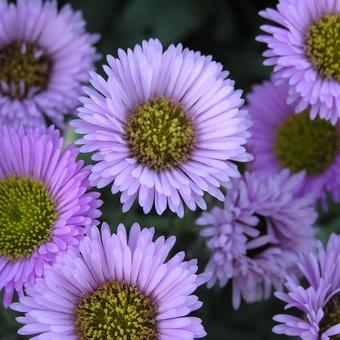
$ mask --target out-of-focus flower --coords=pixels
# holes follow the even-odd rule
[[[318,116],[336,123],[340,116],[340,0],[321,1],[315,0],[280,0],[276,10],[268,8],[259,14],[277,25],[262,25],[262,30],[268,34],[257,37],[257,39],[267,44],[268,48],[264,55],[266,57],[265,64],[274,66],[274,77],[277,83],[289,81],[289,90],[288,103],[294,103],[295,112],[303,112],[307,110],[313,120]]]
[[[80,119],[73,121],[76,131],[84,137],[78,141],[82,152],[94,152],[93,160],[97,162],[92,169],[91,180],[100,188],[112,183],[112,193],[122,192],[121,201],[125,213],[137,199],[145,213],[149,213],[154,205],[158,214],[162,214],[168,207],[180,216],[184,214],[183,202],[192,210],[196,210],[196,205],[205,210],[204,191],[223,201],[224,197],[219,188],[230,184],[230,178],[240,176],[237,167],[232,161],[246,162],[251,158],[246,152],[243,146],[249,136],[248,129],[250,122],[246,111],[239,109],[243,103],[240,90],[234,90],[234,82],[228,78],[228,72],[223,71],[222,65],[213,61],[211,56],[203,56],[198,52],[183,49],[182,45],[172,45],[164,51],[160,41],[151,39],[126,52],[118,50],[118,59],[108,55],[108,65],[103,66],[108,77],[106,81],[97,74],[92,74],[91,81],[93,87],[86,89],[87,96],[81,99],[84,105],[79,110]]]
[[[20,317],[16,320],[26,325],[19,330],[20,335],[40,334],[41,338],[58,339],[163,339],[191,339],[200,338],[206,335],[199,318],[189,316],[189,313],[201,307],[202,303],[192,294],[198,286],[206,282],[209,277],[205,274],[197,275],[197,260],[183,261],[184,256],[183,252],[177,254],[167,261],[168,255],[175,242],[175,236],[166,239],[162,236],[153,242],[154,228],[140,230],[139,224],[134,224],[128,235],[124,226],[120,224],[116,234],[111,235],[108,225],[103,224],[100,233],[97,227],[92,227],[86,237],[80,244],[80,252],[73,249],[58,257],[56,263],[45,270],[44,278],[38,279],[35,285],[28,285],[26,291],[28,296],[20,299],[20,303],[14,303],[11,307],[18,311],[26,313],[25,317]]]
[[[245,173],[244,178],[235,181],[233,189],[228,192],[223,208],[215,207],[209,212],[204,212],[201,217],[197,220],[197,224],[206,226],[201,232],[201,236],[205,237],[207,248],[212,253],[205,271],[214,273],[207,286],[212,287],[217,281],[222,288],[231,280],[232,284],[232,302],[235,309],[239,307],[242,298],[249,303],[265,299],[270,296],[273,288],[280,289],[284,280],[288,273],[295,275],[296,271],[296,262],[299,252],[310,251],[315,245],[314,230],[312,226],[316,219],[317,215],[313,205],[314,201],[312,195],[299,195],[303,182],[303,173],[291,176],[286,169],[278,174],[264,178],[259,178],[256,173]]]
[[[18,0],[16,4],[10,3],[6,0],[0,0],[0,122],[16,126],[23,124],[27,126],[45,125],[45,118],[62,127],[64,115],[69,113],[77,107],[82,84],[88,80],[88,74],[97,58],[96,50],[93,45],[100,36],[86,33],[85,24],[80,12],[74,12],[69,5],[64,6],[59,12],[56,1],[28,0]]]
[[[32,282],[38,277],[42,276],[44,264],[53,263],[57,254],[63,252],[70,246],[77,246],[85,231],[84,226],[96,223],[96,218],[100,216],[100,212],[97,208],[101,205],[98,192],[88,192],[90,187],[88,176],[90,171],[89,167],[83,168],[83,161],[75,161],[78,153],[74,147],[70,146],[63,150],[63,140],[60,136],[58,131],[52,127],[48,129],[42,128],[29,129],[26,133],[21,127],[18,131],[14,128],[0,127],[1,159],[0,164],[0,289],[4,288],[4,306],[8,306],[15,290],[21,297],[23,293],[23,287],[26,282]]]
[[[284,334],[288,336],[298,336],[302,339],[307,340],[335,340],[340,338],[340,236],[332,234],[325,250],[320,242],[318,252],[303,255],[298,265],[299,268],[308,283],[308,287],[303,287],[293,278],[288,277],[286,285],[288,292],[275,292],[275,296],[286,303],[286,309],[294,308],[299,311],[300,316],[285,314],[275,315],[274,320],[280,323],[273,328],[273,332],[279,334]]]
[[[249,149],[254,155],[254,160],[249,168],[259,174],[264,175],[277,173],[281,168],[287,168],[293,173],[305,170],[306,176],[303,191],[315,193],[315,199],[321,199],[326,205],[327,193],[331,194],[335,201],[340,201],[340,133],[339,126],[333,126],[330,122],[317,118],[313,120],[309,119],[308,111],[295,116],[293,106],[285,103],[288,93],[288,84],[283,84],[275,86],[270,80],[254,87],[252,93],[247,97],[249,104],[248,109],[253,121],[249,143]]]

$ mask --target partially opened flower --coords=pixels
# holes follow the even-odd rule
[[[294,315],[285,314],[275,315],[274,320],[280,323],[273,328],[273,332],[279,334],[284,334],[288,336],[298,336],[302,339],[307,340],[333,340],[340,339],[340,236],[332,234],[325,250],[320,242],[318,252],[302,255],[301,259],[298,266],[308,284],[305,288],[293,278],[288,276],[286,286],[288,293],[276,292],[276,297],[286,303],[286,309],[293,309],[298,310],[298,317],[295,311]]]
[[[293,106],[285,103],[288,93],[287,83],[276,87],[270,80],[260,85],[256,85],[247,99],[249,103],[248,109],[253,121],[251,129],[252,136],[249,141],[249,149],[255,156],[250,168],[261,175],[276,174],[280,169],[287,168],[293,173],[301,171],[306,171],[304,187],[304,192],[313,192],[316,198],[326,203],[327,194],[330,194],[335,201],[340,201],[340,130],[338,125],[334,126],[328,121],[318,118],[311,120],[307,111],[295,116]]]
[[[234,82],[227,78],[228,73],[222,70],[222,65],[199,53],[173,45],[164,51],[159,41],[151,39],[135,46],[134,50],[118,51],[118,59],[108,55],[108,66],[103,67],[109,79],[105,80],[97,74],[92,74],[91,81],[93,87],[86,89],[87,97],[82,98],[83,106],[79,110],[80,119],[73,122],[77,132],[85,136],[77,142],[82,145],[81,152],[94,152],[93,158],[97,163],[92,170],[91,180],[100,188],[112,183],[112,193],[120,192],[124,211],[128,210],[136,199],[143,208],[145,213],[149,213],[154,205],[158,214],[162,214],[167,207],[180,216],[184,214],[183,201],[192,211],[198,206],[205,210],[204,191],[223,201],[223,196],[219,188],[230,184],[230,178],[240,176],[234,161],[244,162],[250,159],[243,146],[250,135],[247,130],[250,124],[247,113],[239,108],[243,103],[240,90],[234,90]]]
[[[287,99],[289,103],[294,103],[295,112],[302,112],[307,110],[313,120],[318,115],[322,118],[336,122],[340,116],[340,0],[323,1],[313,0],[280,0],[276,10],[269,8],[259,13],[266,19],[273,21],[276,25],[262,25],[262,30],[268,34],[259,36],[258,40],[266,43],[268,48],[264,55],[266,57],[265,64],[274,66],[274,77],[277,83],[289,81],[289,95]]]
[[[203,284],[209,277],[205,274],[197,275],[197,260],[184,261],[184,252],[179,253],[167,260],[169,253],[175,242],[175,236],[166,239],[162,236],[153,241],[154,229],[141,228],[135,223],[128,234],[124,226],[119,224],[117,232],[112,235],[108,226],[104,223],[100,233],[97,227],[92,227],[86,237],[80,244],[80,252],[72,249],[58,258],[56,264],[46,268],[44,278],[38,279],[35,285],[28,285],[26,291],[28,296],[20,299],[20,303],[14,303],[11,307],[18,311],[26,313],[25,317],[20,317],[16,320],[26,325],[19,330],[19,334],[29,335],[40,334],[41,339],[163,339],[191,339],[200,338],[206,335],[199,318],[189,316],[190,312],[200,308],[202,304],[193,293],[199,285]]]
[[[296,271],[296,261],[300,251],[310,251],[315,245],[314,230],[312,226],[317,216],[311,195],[300,195],[300,190],[303,183],[303,175],[299,174],[291,176],[286,169],[278,174],[260,179],[257,174],[246,172],[243,179],[236,180],[232,190],[228,192],[223,208],[215,207],[209,212],[204,212],[201,217],[197,220],[197,224],[205,226],[200,235],[206,239],[206,245],[211,255],[205,271],[214,273],[207,285],[211,288],[217,281],[221,288],[232,280],[232,303],[235,310],[239,307],[242,298],[249,303],[266,299],[271,295],[273,287],[280,289],[284,280],[288,273],[295,275]]]
[[[15,290],[19,295],[23,295],[23,287],[26,282],[32,282],[43,274],[43,265],[53,263],[58,253],[63,252],[70,246],[76,246],[85,233],[84,226],[95,223],[100,214],[97,208],[101,205],[98,192],[88,192],[90,185],[88,179],[90,168],[82,168],[83,162],[75,160],[79,152],[72,146],[63,149],[63,139],[59,137],[59,132],[52,127],[48,129],[38,128],[28,130],[0,127],[0,144],[1,148],[0,171],[0,289],[4,288],[4,305],[8,306]]]
[[[21,124],[32,126],[43,125],[46,117],[57,125],[61,126],[65,114],[69,113],[76,108],[81,90],[82,83],[87,81],[88,73],[93,67],[93,63],[97,57],[93,44],[98,40],[98,35],[86,34],[85,23],[80,12],[74,12],[68,4],[58,11],[56,0],[18,0],[15,5],[6,0],[0,0],[0,25],[1,29],[0,40],[0,122],[17,126]]]

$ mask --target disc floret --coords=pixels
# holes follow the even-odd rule
[[[124,339],[135,340],[139,339],[152,340],[157,340],[156,320],[157,310],[152,300],[141,293],[134,287],[118,282],[110,282],[103,285],[92,293],[82,297],[81,301],[75,309],[76,318],[75,323],[78,335],[80,339],[89,339],[93,340],[106,339]]]
[[[305,170],[309,175],[316,175],[321,173],[333,163],[339,151],[339,138],[337,128],[328,121],[317,118],[313,120],[310,119],[308,113],[301,113],[303,114],[293,115],[286,119],[277,130],[274,148],[280,166],[288,168],[293,172],[297,172]]]
[[[142,164],[157,172],[166,169],[176,167],[188,159],[194,144],[194,132],[192,119],[188,116],[183,108],[178,104],[164,97],[158,97],[145,103],[137,106],[129,116],[125,128],[126,137],[132,154]]]
[[[29,256],[43,244],[49,241],[51,237],[52,226],[57,217],[54,200],[53,202],[48,191],[42,181],[27,177],[10,176],[4,179],[0,179],[0,254],[8,257],[14,260],[20,258]]]
[[[331,15],[327,14],[314,22],[310,27],[307,34],[306,43],[306,52],[309,59],[313,64],[314,66],[323,76],[333,78],[340,82],[340,14],[333,14]]]

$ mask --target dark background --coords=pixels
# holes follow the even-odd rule
[[[72,1],[58,1],[60,5],[70,2],[73,8],[82,10],[90,32],[99,32],[102,38],[97,48],[102,55],[111,54],[115,55],[118,48],[126,49],[150,37],[158,37],[164,45],[181,42],[185,46],[195,50],[199,50],[204,54],[212,54],[215,60],[223,63],[225,69],[230,70],[231,78],[236,81],[236,87],[248,92],[253,84],[269,77],[270,69],[262,66],[262,53],[265,47],[255,41],[255,36],[260,33],[259,26],[265,22],[257,14],[259,10],[269,6],[274,7],[277,1],[271,0],[132,0],[127,1],[117,0],[76,0]],[[209,291],[204,286],[197,292],[205,304],[197,314],[202,318],[208,335],[206,339],[217,340],[227,339],[234,340],[272,340],[286,338],[277,336],[271,333],[273,315],[283,311],[281,302],[272,299],[266,302],[249,305],[243,304],[238,312],[234,312],[231,307],[230,291],[228,287],[222,290],[216,288]],[[121,214],[118,197],[112,198],[107,189],[102,195],[105,201],[103,219],[109,222],[114,231],[120,221],[129,226],[136,221],[145,226],[156,226],[158,234],[177,235],[176,250],[185,250],[188,258],[199,257],[201,269],[204,269],[207,259],[203,242],[198,237],[199,228],[193,224],[199,213],[188,212],[183,220],[169,213],[159,218],[155,213],[145,217],[137,206],[127,214]],[[10,340],[19,338],[16,334],[16,324],[11,313],[0,309],[0,339]],[[326,238],[328,233],[339,220],[336,213],[331,212],[321,220],[325,228],[322,237]],[[214,202],[210,199],[210,207]]]
[[[101,33],[102,39],[98,47],[102,54],[115,54],[118,48],[126,49],[150,37],[158,37],[164,45],[181,42],[184,46],[200,51],[204,54],[212,54],[215,59],[223,63],[226,69],[230,70],[232,78],[236,80],[237,86],[248,91],[252,83],[257,82],[268,76],[270,70],[262,66],[262,56],[263,47],[253,39],[259,32],[259,26],[264,22],[257,14],[259,10],[269,6],[274,7],[277,1],[271,0],[263,0],[259,1],[249,0],[132,0],[128,1],[118,0],[75,0],[73,1],[59,1],[60,4],[70,2],[73,7],[82,10],[90,31]]]

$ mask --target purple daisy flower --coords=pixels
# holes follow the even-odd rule
[[[232,304],[235,309],[239,308],[242,297],[248,303],[267,299],[271,294],[273,285],[276,289],[281,289],[283,280],[288,273],[295,274],[297,254],[301,251],[310,251],[315,245],[314,230],[312,226],[318,216],[315,212],[311,195],[300,196],[300,190],[303,183],[303,173],[291,176],[287,169],[276,175],[260,178],[254,173],[245,173],[244,178],[235,181],[233,188],[228,192],[223,208],[215,207],[209,212],[204,212],[201,217],[197,220],[197,224],[206,226],[201,232],[201,236],[205,238],[207,247],[212,254],[205,270],[214,274],[207,284],[210,289],[217,281],[222,288],[232,279]]]
[[[273,328],[273,332],[279,334],[284,334],[288,336],[298,336],[302,339],[307,340],[319,340],[340,339],[340,236],[332,234],[325,250],[320,242],[317,252],[302,255],[298,266],[307,282],[309,287],[302,287],[293,277],[288,277],[286,285],[288,293],[280,292],[275,293],[276,297],[283,301],[287,304],[285,309],[295,308],[299,311],[300,317],[286,314],[275,315],[274,320],[280,323]]]
[[[76,246],[85,233],[84,226],[96,223],[96,218],[101,215],[97,208],[101,205],[98,192],[88,192],[90,185],[88,179],[90,168],[82,168],[84,162],[75,160],[78,154],[76,147],[70,146],[63,150],[63,140],[54,128],[38,128],[26,130],[3,127],[0,130],[1,159],[0,164],[0,289],[4,288],[4,306],[8,306],[15,290],[21,297],[23,293],[23,287],[26,282],[32,282],[38,277],[42,276],[44,263],[53,263],[57,254],[64,251],[70,246]]]
[[[249,104],[248,109],[253,121],[249,143],[249,150],[255,155],[254,160],[250,165],[251,170],[263,175],[276,174],[280,169],[287,168],[293,173],[302,171],[306,172],[304,187],[304,192],[313,192],[316,198],[326,204],[327,194],[330,193],[335,201],[340,201],[340,130],[338,125],[334,126],[328,121],[323,120],[318,117],[313,120],[309,118],[308,112],[297,115],[294,114],[294,107],[290,104],[285,104],[288,93],[288,84],[282,84],[276,87],[271,81],[267,81],[262,84],[254,86],[251,94],[247,97]]]
[[[147,215],[154,205],[158,214],[162,214],[167,207],[181,217],[184,213],[183,201],[192,211],[198,206],[206,210],[206,204],[203,198],[204,191],[221,200],[225,199],[219,188],[230,184],[230,178],[240,176],[237,167],[232,161],[244,162],[251,159],[243,146],[249,136],[248,129],[250,122],[247,112],[239,109],[243,103],[240,90],[234,90],[234,82],[227,78],[228,72],[222,70],[222,65],[213,61],[211,56],[203,56],[199,53],[184,49],[181,44],[176,46],[172,45],[164,51],[159,41],[151,39],[126,52],[118,50],[118,58],[107,57],[109,66],[103,66],[108,77],[107,81],[94,72],[91,77],[92,88],[86,88],[87,97],[81,99],[84,105],[79,110],[79,119],[73,122],[77,132],[85,136],[77,144],[83,144],[81,152],[94,152],[93,160],[97,162],[92,169],[90,180],[100,188],[112,183],[112,193],[122,192],[121,201],[125,213],[137,199]]]
[[[69,5],[64,6],[59,12],[56,1],[28,0],[17,0],[16,4],[10,3],[6,0],[0,0],[0,122],[16,126],[23,124],[27,126],[35,126],[44,125],[44,115],[58,126],[62,126],[64,115],[69,113],[77,107],[82,84],[88,81],[88,72],[92,69],[97,58],[96,50],[93,45],[99,39],[98,35],[89,34],[85,32],[85,23],[80,12],[74,12]]]
[[[207,281],[209,275],[205,274],[197,275],[197,260],[184,261],[184,252],[179,253],[166,260],[175,242],[175,236],[166,239],[162,236],[153,242],[154,228],[140,230],[139,224],[134,224],[128,235],[124,226],[119,224],[117,234],[111,234],[109,227],[104,222],[100,233],[97,227],[92,227],[85,238],[80,243],[80,252],[74,249],[69,249],[66,254],[59,256],[55,264],[46,268],[44,278],[37,280],[35,285],[26,285],[27,297],[21,297],[20,302],[10,305],[14,310],[27,313],[16,320],[25,325],[18,332],[23,335],[40,334],[39,339],[158,339],[164,340],[201,338],[206,335],[199,318],[189,316],[189,313],[201,307],[202,303],[192,294],[196,288]]]
[[[268,34],[259,36],[257,40],[267,44],[268,50],[263,54],[266,58],[264,65],[274,65],[274,79],[279,83],[289,80],[289,94],[287,99],[288,103],[294,103],[295,112],[301,112],[308,110],[312,119],[320,117],[336,123],[340,116],[340,0],[280,0],[276,10],[269,8],[260,12],[261,16],[272,21],[278,25],[261,25],[262,30]]]

